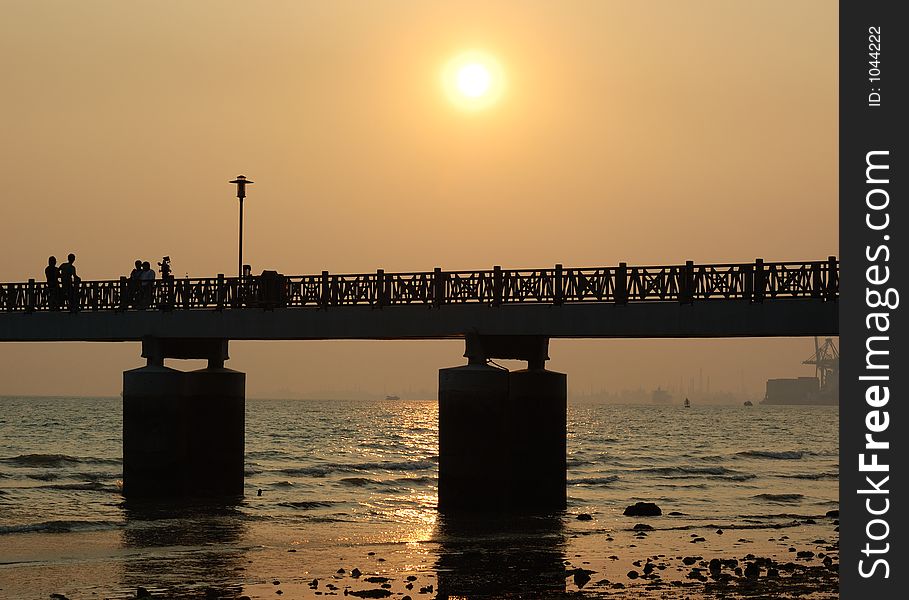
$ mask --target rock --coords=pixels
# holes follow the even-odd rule
[[[686,566],[690,566],[696,563],[701,557],[688,556],[683,558],[683,562]]]
[[[407,595],[406,595],[400,600],[412,600],[411,596]]]
[[[366,554],[369,556],[374,556],[375,554],[375,552],[373,551],[371,551]]]
[[[391,579],[387,577],[377,576],[364,577],[364,581],[371,583],[387,583]]]
[[[636,579],[640,576],[638,572],[636,570],[632,570],[627,573],[627,577],[630,579]]]
[[[734,574],[739,577],[742,577],[743,575],[742,569],[739,567],[735,567],[734,570]]]
[[[800,558],[810,558],[814,557],[814,551],[804,550],[802,551],[798,551],[797,553],[797,557]]]
[[[141,586],[138,586],[136,592],[136,597],[139,598],[144,598],[151,597],[151,593],[145,588]],[[64,599],[65,600],[65,596]]]
[[[647,524],[639,523],[634,525],[633,530],[638,531],[650,531],[654,530],[654,528]]]
[[[629,506],[625,509],[623,514],[626,516],[658,516],[662,515],[662,510],[655,503],[643,502],[638,502],[633,505]]]
[[[648,563],[644,564],[643,571],[644,575],[648,575],[653,572],[655,568],[653,563]]]
[[[747,579],[751,579],[753,580],[759,578],[761,571],[760,567],[756,563],[752,562],[747,564],[744,570],[744,575]]]
[[[816,522],[814,519],[808,518],[809,519],[805,519],[804,524],[816,524]]]
[[[317,588],[319,584],[319,580],[318,579],[314,579],[310,582],[309,586],[311,589],[315,589]]]
[[[56,593],[52,593],[51,595],[50,593],[50,598],[54,600],[69,600],[64,594]],[[145,589],[140,587],[139,589],[143,590]],[[147,589],[146,592],[147,594]]]
[[[774,568],[768,568],[767,573],[767,577],[770,578],[777,578],[779,577],[779,573],[778,569]]]
[[[346,572],[344,568],[340,568],[335,572],[338,574],[345,574]]]
[[[581,588],[589,582],[591,578],[590,575],[595,572],[588,570],[584,569],[578,568],[573,571],[573,580],[576,585]]]
[[[357,597],[362,598],[385,598],[391,595],[391,592],[386,589],[375,588],[377,589],[366,590],[348,591],[348,595]]]
[[[405,587],[408,590],[412,590],[414,586],[415,585],[411,582],[410,582],[406,584]]]
[[[711,574],[715,576],[721,572],[722,566],[721,562],[718,558],[714,558],[709,561],[708,569],[711,573]]]
[[[677,511],[673,511],[668,513],[669,516],[684,516],[684,513]]]
[[[721,535],[725,532],[721,529],[717,529],[715,533],[719,535]]]
[[[791,552],[796,552],[796,548],[794,547],[789,547],[788,550],[788,552],[793,553]]]
[[[582,521],[588,521],[592,520],[592,516],[586,513],[582,513],[576,516],[577,520]]]
[[[408,575],[406,578],[406,580],[411,582],[416,580],[418,578],[414,575]]]
[[[283,593],[283,591],[279,589],[274,592],[278,595],[282,595]]]
[[[286,552],[292,553],[296,553],[298,551],[295,549],[290,549]]]
[[[826,517],[831,518],[839,518],[839,512],[838,508],[833,510],[828,511],[825,515]]]
[[[692,543],[704,542],[707,540],[704,538],[699,536],[694,538],[689,542]]]
[[[275,580],[271,583],[276,586],[280,585],[280,581],[279,580]]]
[[[350,576],[354,578],[359,578],[361,575],[361,571],[357,568],[355,568],[351,570]]]

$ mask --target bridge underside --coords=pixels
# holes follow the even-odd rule
[[[516,304],[494,307],[483,304],[448,305],[440,307],[406,306],[369,307],[346,306],[323,309],[305,308],[223,310],[91,312],[0,313],[0,341],[138,341],[146,337],[250,340],[387,339],[449,339],[474,334],[494,336],[542,336],[550,338],[709,338],[732,337],[787,337],[838,334],[838,302],[807,298],[771,300],[761,303],[738,300],[699,301],[691,304],[656,302],[620,305],[610,303],[542,304]]]

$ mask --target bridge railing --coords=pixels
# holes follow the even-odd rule
[[[647,302],[671,302],[688,303],[721,299],[757,302],[788,298],[812,298],[829,301],[838,299],[839,265],[835,256],[822,261],[732,263],[699,265],[690,261],[683,264],[655,266],[628,266],[625,262],[613,267],[565,268],[561,265],[543,269],[514,270],[495,267],[491,270],[418,272],[349,274],[331,274],[324,270],[320,275],[286,276],[276,274],[238,278],[169,278],[144,285],[127,280],[83,281],[69,288],[48,286],[45,282],[0,283],[0,312],[168,310],[315,307],[415,305],[437,306],[472,303],[492,305],[531,303],[559,304],[586,302],[630,303]]]

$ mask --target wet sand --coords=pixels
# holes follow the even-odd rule
[[[838,598],[838,536],[836,515],[782,519],[774,523],[738,523],[684,524],[684,516],[630,517],[594,514],[580,521],[575,513],[558,519],[518,523],[499,530],[484,523],[441,525],[429,539],[391,543],[356,543],[322,550],[297,537],[276,530],[254,544],[150,547],[145,549],[114,547],[101,533],[63,549],[53,547],[53,535],[24,535],[15,540],[35,547],[20,551],[15,564],[0,565],[0,598],[47,598],[56,593],[72,600],[105,598],[308,599],[341,596],[356,598],[610,598]]]

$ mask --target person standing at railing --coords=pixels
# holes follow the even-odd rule
[[[128,281],[128,289],[130,304],[135,306],[139,303],[140,299],[141,276],[143,263],[141,260],[137,259],[134,264],[134,268],[130,273]]]
[[[77,288],[80,280],[77,274],[74,264],[76,257],[72,252],[67,256],[67,263],[64,263],[59,269],[61,280],[63,296],[67,299],[68,307],[71,312],[76,312],[78,309],[78,295]]]
[[[48,257],[48,265],[45,269],[45,274],[47,286],[47,297],[48,305],[51,310],[55,310],[59,309],[60,291],[59,281],[60,275],[60,269],[56,266],[57,260],[55,256]]]
[[[156,273],[151,267],[149,261],[142,262],[142,269],[140,274],[141,292],[143,309],[150,306],[152,302],[155,282]]]

